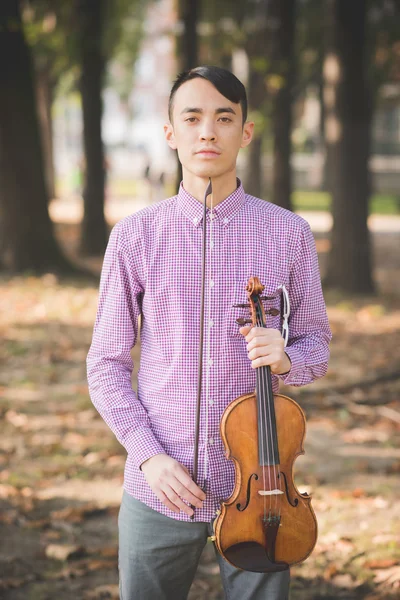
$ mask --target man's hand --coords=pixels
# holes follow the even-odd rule
[[[182,510],[191,517],[193,513],[193,509],[184,502],[183,499],[195,507],[202,508],[205,497],[204,493],[194,482],[191,478],[187,469],[177,461],[171,457],[165,454],[159,454],[154,456],[142,463],[141,468],[149,485],[157,497],[171,510],[178,513]]]
[[[255,368],[262,366],[269,365],[273,374],[283,374],[289,372],[291,365],[291,361],[284,349],[284,340],[280,332],[276,329],[270,329],[261,327],[243,326],[238,331],[245,337],[247,344],[248,357],[252,362],[252,367]]]

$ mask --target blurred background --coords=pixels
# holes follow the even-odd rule
[[[133,0],[2,0],[0,7],[0,287],[0,597],[12,600],[117,598],[117,516],[123,478],[124,452],[92,407],[87,390],[85,368],[97,303],[98,279],[110,229],[122,217],[176,193],[181,176],[175,153],[166,145],[163,132],[170,89],[178,72],[204,63],[231,69],[247,86],[250,118],[256,122],[256,135],[250,147],[239,154],[238,171],[247,192],[297,212],[309,221],[316,240],[333,337],[329,374],[311,387],[282,389],[302,404],[309,422],[304,456],[296,461],[295,480],[300,490],[312,492],[320,533],[313,556],[293,570],[292,600],[342,599],[384,600],[398,598],[400,591],[400,143],[400,5],[398,0]],[[211,541],[205,549],[189,599],[223,599]],[[139,343],[132,352],[135,364],[134,387],[140,358]]]

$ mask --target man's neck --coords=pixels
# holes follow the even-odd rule
[[[212,186],[212,203],[214,207],[224,200],[237,189],[236,169],[230,173],[219,177],[211,178]],[[183,172],[183,188],[196,199],[203,204],[204,202],[204,195],[209,183],[209,178],[203,178],[195,176],[190,173]],[[207,201],[207,207],[211,207],[211,196],[208,196]]]

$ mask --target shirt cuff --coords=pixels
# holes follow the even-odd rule
[[[286,347],[285,351],[289,358],[291,362],[291,367],[288,372],[277,376],[283,381],[285,385],[299,385],[303,379],[305,366],[305,362],[303,354],[299,350],[294,347],[288,346],[290,347]]]
[[[131,460],[138,469],[148,459],[158,454],[166,454],[165,450],[158,441],[149,427],[143,427],[134,431],[128,439],[124,440],[124,444],[123,444],[127,451]]]

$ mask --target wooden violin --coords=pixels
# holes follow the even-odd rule
[[[283,395],[273,394],[270,366],[257,367],[256,392],[240,396],[227,407],[221,421],[220,430],[227,458],[235,462],[235,485],[231,498],[221,503],[221,510],[214,523],[215,540],[218,551],[230,563],[240,569],[256,572],[272,572],[285,570],[291,565],[304,561],[312,551],[317,541],[317,521],[311,505],[311,497],[298,491],[293,481],[293,464],[296,457],[304,453],[303,444],[305,433],[305,416],[299,405],[293,400]],[[264,288],[257,277],[251,277],[246,288],[251,312],[251,320],[254,326],[266,327],[266,315],[260,296]]]

